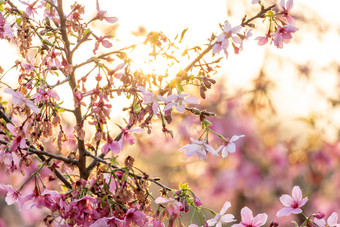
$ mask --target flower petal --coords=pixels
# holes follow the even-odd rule
[[[227,214],[220,217],[221,222],[226,223],[233,222],[237,220],[233,218],[235,217],[231,214]]]
[[[330,226],[336,226],[338,221],[338,214],[335,212],[333,212],[329,217],[327,220],[327,224]]]
[[[292,197],[295,202],[298,202],[302,200],[302,192],[299,186],[294,186],[292,190]]]
[[[184,102],[190,104],[199,104],[200,103],[200,99],[198,97],[194,97],[192,96],[187,98],[182,102]]]
[[[253,220],[253,225],[256,226],[261,226],[265,224],[267,220],[268,216],[267,214],[263,213],[256,215]]]
[[[232,138],[230,140],[230,142],[233,142],[239,139],[240,138],[245,137],[245,135],[241,135],[237,136],[236,135],[232,136]]]
[[[247,225],[251,225],[253,218],[253,214],[251,210],[246,206],[245,207],[241,209],[241,212],[242,222],[246,224]]]
[[[116,17],[104,17],[105,20],[109,23],[114,23],[118,21],[118,18]]]
[[[290,214],[291,214],[292,210],[293,210],[293,208],[287,207],[280,209],[276,214],[277,217],[286,216]]]
[[[220,216],[221,215],[225,214],[227,210],[231,207],[231,203],[228,201],[226,201],[223,206],[220,212]]]
[[[281,196],[280,199],[281,203],[285,206],[288,207],[292,206],[293,203],[294,205],[294,201],[292,197],[286,194],[285,194]]]

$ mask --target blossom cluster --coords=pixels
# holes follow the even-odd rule
[[[258,37],[260,45],[272,40],[279,49],[292,38],[292,34],[297,30],[290,12],[293,4],[291,0],[281,2],[281,9],[275,14],[270,7],[262,7],[257,15],[235,27],[226,22],[222,27],[222,34],[212,37],[205,50],[197,52],[199,48],[186,49],[184,56],[194,50],[198,56],[184,69],[179,72],[170,80],[164,79],[166,75],[145,74],[142,70],[137,69],[128,55],[135,50],[136,45],[121,48],[116,47],[115,36],[97,34],[91,26],[94,21],[115,24],[119,18],[109,16],[96,0],[96,15],[88,21],[84,20],[85,7],[76,2],[70,6],[70,10],[64,10],[62,0],[52,1],[39,0],[32,2],[20,0],[18,6],[11,1],[0,1],[0,39],[5,39],[16,45],[20,55],[12,68],[18,72],[17,88],[13,88],[4,82],[5,74],[1,76],[1,86],[5,86],[4,92],[11,96],[11,102],[1,101],[0,116],[0,162],[4,164],[8,174],[24,173],[27,168],[31,173],[18,188],[8,184],[1,184],[0,189],[7,192],[5,200],[8,205],[18,203],[20,208],[36,208],[49,210],[51,214],[44,219],[45,225],[80,226],[163,226],[167,219],[170,226],[175,226],[177,221],[182,224],[182,216],[189,212],[190,208],[200,216],[202,225],[215,226],[237,221],[232,214],[225,214],[231,204],[226,202],[221,211],[210,220],[206,220],[200,198],[185,184],[180,184],[179,189],[170,189],[135,166],[133,157],[127,156],[122,164],[117,159],[126,144],[135,145],[139,134],[152,132],[152,122],[160,120],[163,132],[167,135],[173,136],[173,132],[169,128],[174,116],[191,114],[199,118],[203,131],[198,139],[191,138],[192,143],[184,146],[180,149],[188,156],[198,155],[199,160],[207,158],[208,153],[225,158],[236,151],[235,141],[246,135],[240,135],[227,138],[210,128],[212,124],[208,119],[216,114],[191,106],[200,104],[200,98],[191,95],[189,87],[199,87],[201,98],[206,99],[206,92],[216,81],[212,78],[215,66],[220,60],[209,62],[203,57],[212,50],[213,56],[222,50],[228,57],[228,46],[232,45],[236,54],[243,49],[243,42],[251,37],[251,21],[260,18],[267,18],[270,22],[267,41]],[[173,54],[186,32],[182,31],[180,40],[176,37],[172,40],[160,32],[150,32],[142,45],[150,47],[152,51],[147,55],[152,59],[165,58],[169,65],[179,62]],[[308,201],[302,198],[300,188],[294,187],[293,196],[283,195],[280,199],[285,207],[278,212],[278,216],[302,213],[301,207]],[[241,211],[242,220],[233,226],[259,227],[266,223],[268,216],[262,212],[254,217],[250,208],[244,207]],[[116,97],[122,95],[126,97],[123,110],[127,112],[128,117],[121,120],[127,124],[123,126],[111,119],[113,112],[117,111],[116,106],[112,104]],[[78,52],[80,46],[92,40],[93,45],[90,58],[75,65],[74,57]],[[56,91],[66,85],[72,97],[73,105],[72,110],[64,106],[62,94]],[[155,198],[148,189],[150,182],[161,187],[161,196]],[[208,138],[211,134],[222,140],[222,144],[215,150]],[[336,223],[337,216],[335,212],[327,221],[328,225]],[[85,69],[89,64],[93,68],[86,73],[78,73],[78,69]],[[52,175],[45,176],[41,173],[48,169]],[[108,50],[116,49],[102,54],[102,47]],[[66,115],[71,115],[73,120],[66,120]],[[153,201],[157,206],[156,211],[151,205]],[[322,226],[322,218],[315,216],[319,221]],[[23,193],[24,189],[28,189],[29,193]]]

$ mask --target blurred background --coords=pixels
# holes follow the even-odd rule
[[[133,155],[137,166],[154,177],[162,177],[162,183],[176,189],[179,183],[188,183],[206,207],[219,211],[227,199],[233,204],[228,213],[238,214],[242,207],[246,205],[256,213],[268,212],[268,224],[273,220],[279,221],[281,226],[288,226],[293,217],[277,218],[275,214],[282,206],[279,200],[280,194],[290,194],[294,185],[299,185],[309,200],[304,208],[306,215],[320,211],[328,215],[334,211],[340,211],[340,146],[339,141],[340,131],[340,18],[338,14],[340,3],[336,1],[295,0],[292,12],[299,30],[289,44],[285,45],[283,49],[278,49],[272,45],[261,47],[252,39],[244,44],[244,50],[239,55],[231,54],[220,62],[221,67],[214,78],[218,81],[207,94],[207,99],[198,107],[216,113],[217,117],[208,119],[213,123],[212,129],[227,137],[244,134],[246,136],[236,142],[237,151],[224,159],[211,156],[200,162],[197,157],[187,158],[179,149],[190,142],[189,137],[198,138],[200,127],[198,119],[190,114],[176,116],[171,128],[174,133],[174,139],[163,136],[159,122],[154,124],[152,134],[138,137],[137,144],[128,148],[121,156],[122,161],[127,155]],[[184,29],[189,28],[182,45],[190,47],[206,43],[212,33],[220,34],[219,23],[223,24],[226,19],[234,26],[240,23],[243,16],[256,14],[259,6],[251,4],[251,0],[217,0],[211,1],[199,0],[173,1],[153,0],[121,0],[107,1],[101,0],[100,4],[102,9],[108,10],[108,15],[119,17],[119,25],[103,27],[94,25],[94,29],[102,30],[107,34],[115,34],[120,41],[119,45],[129,45],[144,39],[143,34],[152,31],[161,31],[169,37],[173,37]],[[0,62],[5,71],[11,67],[12,62],[8,62],[9,57],[14,59],[18,51],[3,40],[0,45],[6,51],[7,55],[0,55]],[[34,226],[39,216],[25,215],[25,211],[16,211],[22,220],[17,219],[11,226]],[[1,199],[0,206],[0,214],[6,222],[14,218],[8,214],[8,209],[16,210],[2,205],[6,203]],[[95,1],[83,1],[77,2],[84,3],[91,19],[95,14]],[[265,34],[265,27],[259,27],[252,38]],[[149,70],[161,73],[168,67],[160,65]],[[216,138],[211,138],[210,144],[217,148],[222,142]],[[277,2],[263,0],[264,5],[268,6]],[[9,181],[8,176],[4,175],[1,183]],[[184,62],[173,70],[186,67]],[[160,188],[152,186],[155,195]],[[136,58],[143,58],[143,53],[137,53]],[[207,218],[213,218],[207,212]]]

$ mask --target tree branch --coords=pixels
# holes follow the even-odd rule
[[[59,171],[54,169],[54,170],[50,168],[55,174],[59,180],[61,180],[67,188],[72,189],[72,186],[67,180]],[[7,116],[3,111],[1,107],[0,110],[0,118],[4,119],[6,122],[14,125],[13,123]],[[37,154],[39,158],[43,161],[47,160],[46,159],[43,155],[44,154]],[[33,147],[33,146],[28,143],[29,147],[31,147],[37,150],[39,150]],[[7,142],[6,143],[7,145]]]
[[[195,64],[201,60],[212,48],[216,43],[216,42],[212,44],[209,44],[207,48],[198,56],[182,71],[180,72],[189,72]],[[259,18],[263,17],[265,13],[266,13],[270,10],[276,6],[277,5],[272,5],[272,6],[265,8],[262,9],[258,14],[247,20],[241,23],[242,28],[243,27],[246,26],[250,26],[250,22],[258,18]]]

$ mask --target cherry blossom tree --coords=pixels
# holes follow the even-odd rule
[[[201,99],[206,99],[206,93],[216,82],[213,77],[220,63],[228,57],[231,47],[237,55],[243,50],[243,43],[250,39],[257,23],[263,23],[268,27],[266,35],[257,37],[259,46],[270,42],[280,49],[291,40],[298,29],[291,14],[293,0],[281,1],[279,5],[264,6],[264,1],[251,1],[259,7],[257,14],[250,16],[246,15],[238,25],[234,27],[227,21],[220,25],[221,31],[213,34],[202,47],[187,48],[182,55],[192,60],[189,64],[174,75],[147,74],[135,66],[130,54],[140,45],[148,46],[151,51],[147,55],[152,62],[162,58],[170,64],[178,64],[180,55],[175,53],[185,35],[186,30],[172,39],[158,30],[147,34],[143,43],[119,48],[115,46],[117,39],[110,35],[98,34],[91,25],[94,21],[113,24],[120,18],[108,15],[100,6],[100,1],[96,1],[97,14],[90,20],[85,20],[86,7],[75,2],[67,10],[62,0],[39,0],[32,2],[20,1],[18,5],[10,0],[0,1],[0,38],[9,41],[20,51],[12,69],[19,77],[14,88],[7,81],[8,72],[1,74],[1,90],[12,97],[9,101],[1,99],[0,118],[0,157],[8,175],[20,173],[25,179],[19,187],[2,184],[0,188],[7,193],[5,199],[8,205],[17,203],[20,209],[27,208],[45,209],[50,212],[43,220],[47,226],[163,226],[190,225],[184,221],[183,216],[190,211],[199,216],[201,223],[189,223],[193,226],[210,226],[237,221],[232,214],[225,214],[231,204],[227,201],[219,213],[205,207],[188,184],[180,184],[178,188],[170,188],[137,167],[133,156],[127,156],[122,163],[118,158],[125,150],[127,146],[135,144],[135,136],[151,133],[154,122],[160,121],[163,133],[172,137],[174,133],[170,128],[172,118],[180,114],[189,114],[198,118],[202,129],[201,134],[179,150],[186,150],[185,156],[197,156],[202,162],[211,155],[226,157],[236,151],[237,140],[248,135],[242,135],[226,138],[220,133],[212,129],[212,123],[206,118],[215,116],[214,113],[199,109],[199,99],[192,90],[198,88]],[[300,187],[293,188],[293,198],[284,194],[281,200],[285,207],[277,215],[302,214],[304,218],[302,225],[326,225],[320,215],[305,216],[300,208],[308,201],[302,197]],[[264,212],[254,217],[249,207],[241,209],[242,221],[234,226],[264,226],[268,217]],[[119,122],[112,119],[112,114],[118,108],[111,103],[119,96],[124,96],[126,101],[122,110],[126,113]],[[93,46],[87,60],[78,63],[76,56],[84,44]],[[67,89],[72,96],[72,109],[63,104],[64,94],[56,92],[60,88]],[[149,191],[150,183],[160,188],[160,194],[156,196]],[[221,144],[213,144],[208,135],[218,136]],[[330,226],[337,222],[335,212],[327,222]],[[209,220],[205,217],[206,209],[216,216]],[[218,57],[222,49],[225,57]],[[321,221],[313,221],[315,217]]]

